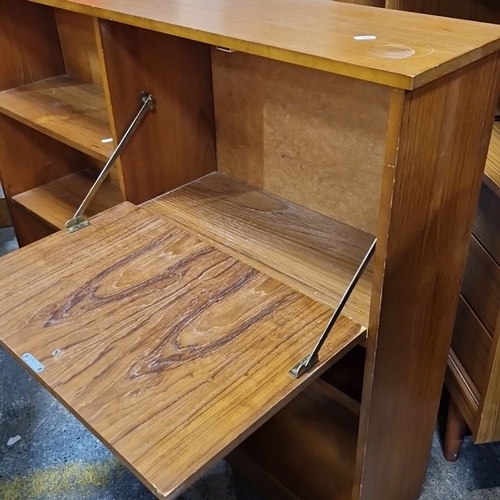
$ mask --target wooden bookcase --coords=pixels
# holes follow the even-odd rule
[[[0,260],[0,343],[132,470],[160,498],[174,498],[223,456],[274,499],[417,499],[425,476],[471,231],[500,84],[500,28],[389,10],[307,0],[236,2],[101,0],[96,7],[79,0],[13,0],[0,6],[0,170],[22,249]],[[153,94],[156,108],[146,116],[121,155],[115,170],[90,207],[91,225],[73,233],[57,231],[72,214],[137,111],[142,90]],[[287,372],[312,349],[375,236],[376,252],[311,370],[295,380]],[[363,379],[360,404],[348,389],[352,378]],[[366,356],[359,356],[359,344],[366,344]]]

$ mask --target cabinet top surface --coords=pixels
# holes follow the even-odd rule
[[[224,47],[403,89],[412,89],[423,85],[500,49],[500,26],[342,3],[327,0],[183,0],[30,0],[34,2],[66,9]]]

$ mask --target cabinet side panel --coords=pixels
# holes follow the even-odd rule
[[[8,0],[0,3],[0,91],[63,74],[65,70],[53,9],[23,0]]]
[[[147,114],[121,155],[121,165],[126,199],[137,204],[141,203],[196,179],[215,170],[215,146],[210,54],[209,45],[107,21],[100,21],[101,35],[113,119],[118,137],[122,137],[139,108],[141,92],[146,91],[153,94],[155,101],[155,110]]]
[[[228,54],[213,48],[212,58],[217,139],[218,169],[225,173],[298,204],[374,234],[378,215],[390,93],[388,88],[323,72],[237,52]]]
[[[375,264],[372,305],[367,344],[367,357],[361,415],[357,478],[354,497],[369,500],[388,498],[411,500],[418,498],[425,477],[459,296],[460,287],[493,121],[496,97],[499,91],[499,62],[496,54],[404,95],[399,118],[391,123],[385,169],[384,187]]]

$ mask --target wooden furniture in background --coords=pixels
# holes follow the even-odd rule
[[[160,498],[174,498],[223,456],[276,499],[416,499],[424,481],[469,240],[499,88],[500,28],[346,4],[293,0],[213,2],[100,0],[94,7],[82,0],[13,0],[0,5],[0,169],[17,234],[24,248],[0,261],[0,342],[15,358],[29,366],[36,378],[110,448]],[[74,233],[53,232],[72,216],[82,195],[135,115],[142,90],[153,93],[156,103],[124,150],[114,172],[89,209],[91,225]],[[310,352],[374,237],[378,238],[375,257],[321,351],[317,366],[297,380],[287,371]],[[357,370],[351,379],[364,377],[360,405],[338,371],[347,365]],[[364,341],[367,347],[361,362],[335,365],[344,356],[355,355]]]
[[[453,400],[449,413],[445,445],[445,455],[448,460],[456,460],[468,425],[472,432],[474,442],[482,443],[500,440],[500,414],[499,410],[500,392],[500,247],[500,124],[496,123],[493,131],[486,168],[473,230],[473,234],[467,261],[459,307],[455,327],[446,384]]]

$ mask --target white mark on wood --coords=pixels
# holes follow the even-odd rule
[[[354,40],[361,41],[377,40],[377,36],[373,35],[356,35],[355,37],[354,35]]]

